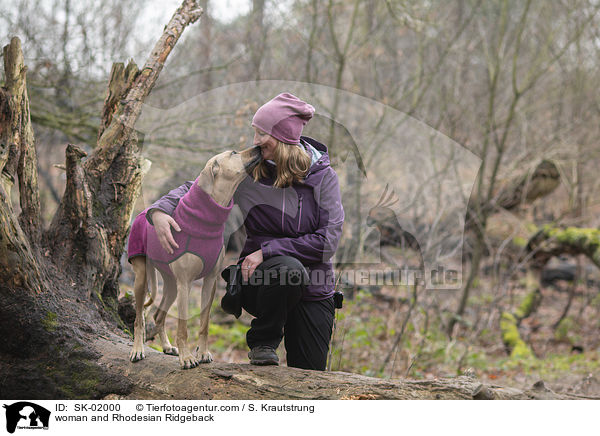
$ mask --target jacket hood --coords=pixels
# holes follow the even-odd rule
[[[327,171],[333,171],[330,166],[330,159],[327,146],[312,138],[303,135],[300,139],[305,141],[323,154],[322,156],[310,166],[309,172],[304,181],[305,185],[313,187],[318,186],[321,182],[324,176]]]
[[[310,171],[311,173],[316,170],[321,169],[330,165],[330,160],[327,146],[312,138],[305,136],[301,136],[301,140],[303,140],[311,145],[316,149],[322,153],[322,156],[311,166]]]

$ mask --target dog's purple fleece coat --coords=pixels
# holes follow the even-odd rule
[[[147,222],[146,215],[147,209],[142,212],[135,218],[130,231],[128,246],[128,261],[137,256],[145,256],[149,259],[163,272],[173,275],[168,265],[186,253],[192,253],[202,258],[204,264],[202,273],[197,278],[203,277],[214,268],[216,262],[224,241],[223,236],[225,223],[233,206],[233,200],[225,207],[218,204],[204,191],[199,187],[196,181],[187,193],[182,197],[175,210],[173,217],[181,228],[180,232],[173,231],[173,237],[180,248],[174,250],[173,255],[166,252],[159,243],[154,227]]]

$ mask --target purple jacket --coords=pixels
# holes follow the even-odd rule
[[[321,300],[333,296],[335,281],[332,265],[330,261],[336,250],[341,236],[344,216],[337,175],[331,166],[326,146],[311,138],[302,136],[302,139],[324,154],[311,166],[304,183],[281,189],[273,187],[274,177],[263,178],[256,184],[250,176],[242,182],[234,195],[234,201],[240,208],[245,218],[244,225],[247,235],[247,239],[240,255],[240,259],[253,252],[262,249],[264,259],[280,255],[292,256],[302,262],[309,274],[310,283],[302,299],[309,301]],[[172,215],[180,199],[189,189],[193,182],[187,183],[171,191],[148,208],[148,210],[157,209]],[[275,175],[275,167],[271,166],[272,175]]]

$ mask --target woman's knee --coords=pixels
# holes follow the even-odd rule
[[[291,256],[286,256],[282,255],[280,256],[274,256],[267,259],[263,261],[259,267],[266,269],[305,269],[301,262],[297,259]]]
[[[308,274],[306,269],[298,259],[290,256],[275,256],[264,261],[258,268],[263,271],[265,281],[269,281],[277,280],[279,284],[283,286],[302,287],[308,285]]]

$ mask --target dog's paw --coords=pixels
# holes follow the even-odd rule
[[[165,348],[163,351],[164,354],[173,355],[173,356],[177,356],[179,355],[178,350],[176,347],[172,347],[168,348]]]
[[[129,356],[130,361],[132,362],[136,362],[141,360],[145,358],[145,355],[143,351],[140,351],[132,350]]]
[[[213,360],[212,356],[210,352],[208,352],[201,354],[199,357],[200,363],[209,363],[213,361]]]
[[[199,365],[200,362],[192,355],[191,354],[186,358],[182,358],[180,355],[180,359],[181,369],[190,369],[194,368]]]
[[[203,352],[200,351],[199,347],[197,347],[194,354],[195,354],[200,363],[209,363],[213,361],[213,358],[210,352],[207,350]]]

